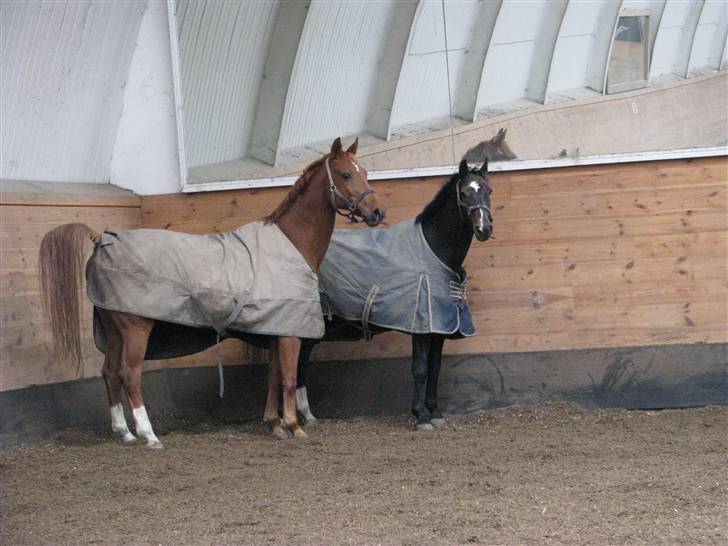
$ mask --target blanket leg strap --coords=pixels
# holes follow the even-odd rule
[[[224,379],[223,368],[221,360],[221,356],[220,341],[221,343],[220,333],[217,333],[217,343],[216,347],[217,359],[217,365],[219,381],[219,397],[222,399],[224,395]]]
[[[380,288],[378,285],[373,285],[367,297],[362,313],[361,318],[362,330],[364,337],[367,341],[371,340],[373,336],[371,334],[368,324],[371,308],[378,292]]]

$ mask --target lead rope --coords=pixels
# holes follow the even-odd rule
[[[443,20],[444,37],[445,47],[445,55],[447,80],[449,115],[449,125],[451,145],[452,165],[458,165],[455,156],[455,149],[453,127],[453,117],[452,104],[450,78],[449,61],[446,18],[445,7],[445,0],[441,0]]]

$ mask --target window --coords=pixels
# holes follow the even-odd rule
[[[614,32],[607,74],[607,94],[618,93],[648,86],[649,54],[649,18],[646,12],[631,10],[624,10],[619,17]]]

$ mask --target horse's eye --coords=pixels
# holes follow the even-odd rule
[[[351,178],[351,173],[350,173],[344,172],[346,173],[340,173],[340,176],[345,180],[347,180]]]

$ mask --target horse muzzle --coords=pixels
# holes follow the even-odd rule
[[[367,225],[371,227],[377,226],[381,224],[384,220],[386,215],[386,211],[380,207],[375,207],[370,213],[364,216],[364,220]]]

